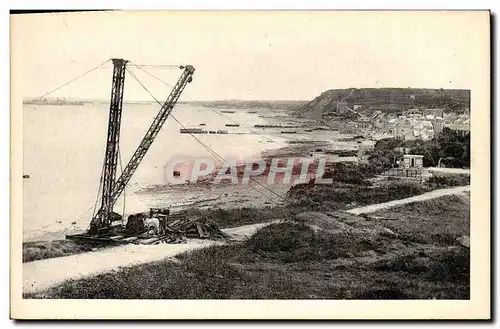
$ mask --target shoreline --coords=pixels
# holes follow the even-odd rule
[[[207,186],[203,184],[182,184],[175,186],[157,184],[144,187],[135,191],[133,197],[141,200],[143,204],[153,203],[153,207],[169,206],[172,195],[193,195],[192,200],[187,200],[173,207],[179,210],[200,205],[202,209],[217,207],[228,209],[238,207],[254,207],[265,208],[271,205],[279,205],[280,202],[273,201],[274,197],[273,192],[281,195],[285,195],[290,186],[280,186],[276,184],[266,186],[271,192],[262,187],[255,184],[255,188],[231,185]],[[270,137],[266,137],[268,143],[274,143],[273,147],[254,154],[251,158],[267,159],[271,157],[302,156],[321,148],[326,150],[325,146],[330,145],[337,140],[325,141],[324,136],[330,133],[339,134],[333,131],[316,130],[306,134],[270,134]],[[62,238],[73,231],[81,231],[86,225],[79,223],[75,226],[70,226],[58,229],[56,224],[46,224],[45,228],[33,229],[28,232],[23,232],[23,242],[48,241]],[[266,116],[266,122],[270,124],[292,121],[296,123],[311,124],[311,120],[297,117],[295,112],[277,109],[272,111],[280,116]],[[342,145],[349,145],[340,141],[339,149],[352,151],[352,147]],[[265,129],[257,131],[261,135],[265,135],[274,129]],[[262,196],[263,193],[270,196],[271,200]],[[307,145],[300,141],[306,137]],[[336,159],[333,155],[330,159]],[[352,161],[352,157],[346,161]]]

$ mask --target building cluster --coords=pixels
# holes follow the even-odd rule
[[[400,138],[406,140],[413,140],[417,139],[428,140],[434,138],[446,127],[464,136],[470,132],[470,115],[468,110],[461,114],[451,112],[447,113],[442,109],[430,108],[432,109],[409,109],[400,114],[391,113],[387,113],[377,110],[368,116],[359,114],[357,118],[349,123],[351,130],[355,131],[359,134],[382,138]]]

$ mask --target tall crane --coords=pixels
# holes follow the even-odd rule
[[[115,181],[117,164],[122,108],[126,66],[128,61],[121,59],[111,59],[114,65],[107,139],[104,167],[101,179],[103,184],[101,206],[92,219],[88,233],[95,234],[108,231],[112,224],[112,213],[113,207],[144,157],[170,114],[187,84],[191,82],[195,70],[193,66],[189,65],[179,67],[183,70],[180,77],[162,106],[142,140],[118,179]]]

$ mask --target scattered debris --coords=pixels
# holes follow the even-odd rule
[[[221,231],[216,225],[204,223],[197,218],[189,218],[182,214],[170,214],[169,209],[156,209],[152,208],[149,212],[130,215],[125,226],[118,226],[107,234],[91,235],[87,233],[83,234],[69,235],[66,237],[73,240],[99,243],[120,244],[125,244],[129,243],[151,245],[149,244],[170,243],[185,243],[187,238],[210,239],[214,240],[231,239],[229,235]]]

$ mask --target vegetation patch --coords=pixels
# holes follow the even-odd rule
[[[463,186],[470,185],[470,175],[464,174],[451,174],[445,175],[441,174],[439,175],[434,175],[428,179],[425,183],[430,189],[435,189],[458,186]]]
[[[214,246],[179,255],[175,261],[168,260],[121,269],[92,277],[69,281],[42,293],[27,295],[23,298],[65,298],[108,299],[410,299],[428,299],[432,298],[459,299],[468,299],[468,251],[463,248],[450,253],[449,248],[428,247],[416,243],[397,248],[397,253],[391,251],[391,245],[398,240],[398,236],[385,236],[380,250],[375,252],[376,245],[366,235],[356,234],[347,239],[348,235],[336,234],[321,230],[316,231],[301,223],[281,223],[262,228],[246,241],[230,245]],[[407,256],[399,256],[402,251]]]
[[[228,228],[259,223],[269,222],[279,218],[288,218],[291,213],[290,209],[286,207],[270,207],[259,208],[255,207],[247,207],[224,209],[220,208],[212,209],[191,209],[182,212],[187,216],[199,218],[200,222],[217,225],[220,228]]]
[[[79,244],[69,240],[55,240],[51,241],[29,242],[23,243],[23,262],[27,262],[70,255],[90,251],[94,248],[91,245]]]
[[[431,190],[429,187],[416,183],[401,181],[395,181],[390,184],[384,184],[377,186],[360,186],[356,185],[350,186],[323,185],[319,184],[315,185],[302,184],[291,187],[287,194],[291,208],[300,209],[303,211],[309,211],[313,210],[322,211],[332,211],[349,207],[380,203],[406,198],[427,192]]]
[[[377,141],[369,158],[370,164],[379,170],[386,170],[392,167],[395,159],[400,158],[404,154],[403,149],[407,149],[409,154],[423,155],[423,167],[436,167],[442,163],[454,168],[470,168],[470,134],[462,136],[448,128],[444,128],[441,133],[431,140],[424,141],[422,140],[406,140],[394,138],[388,138]]]
[[[470,201],[469,196],[465,195],[451,195],[425,201],[408,204],[385,210],[379,211],[370,215],[371,221],[381,224],[390,229],[399,235],[401,239],[409,242],[427,244],[442,246],[451,246],[459,244],[457,238],[470,234]]]
[[[70,280],[45,292],[24,295],[24,298],[147,299],[466,299],[470,298],[470,251],[457,242],[457,238],[469,234],[469,220],[470,200],[467,194],[442,197],[422,202],[408,204],[375,213],[365,217],[350,215],[339,212],[307,213],[289,216],[289,220],[263,227],[245,241],[210,247],[182,254],[172,259],[120,269],[107,273],[76,280]]]
[[[285,263],[290,263],[312,261],[318,261],[353,256],[370,248],[370,242],[359,236],[351,236],[346,232],[339,234],[333,234],[324,230],[314,230],[309,226],[303,223],[296,223],[287,222],[268,225],[261,229],[247,240],[246,246],[249,250],[264,259],[275,260]]]

